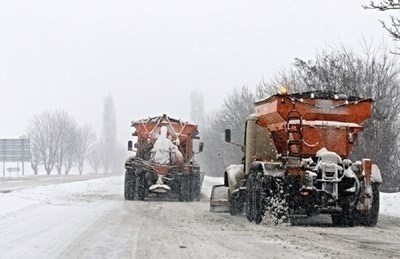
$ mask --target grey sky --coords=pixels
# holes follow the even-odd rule
[[[101,115],[105,96],[112,93],[117,111],[118,139],[124,141],[129,138],[131,120],[166,113],[189,121],[189,96],[191,91],[197,89],[204,93],[206,110],[211,111],[218,108],[223,99],[233,88],[245,85],[253,86],[263,78],[268,79],[283,69],[289,67],[295,58],[312,59],[318,50],[343,45],[359,50],[363,37],[376,43],[390,42],[388,35],[384,32],[377,20],[386,18],[389,14],[363,10],[360,5],[370,2],[362,0],[313,0],[291,1],[274,0],[262,1],[138,1],[128,0],[64,1],[0,0],[0,85],[1,93],[0,112],[0,138],[17,137],[24,133],[30,117],[49,109],[65,109],[81,124],[87,121],[99,133],[101,126]]]

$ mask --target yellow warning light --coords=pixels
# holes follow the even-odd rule
[[[280,94],[283,95],[287,95],[288,94],[288,90],[287,87],[283,86],[282,85],[279,91]]]

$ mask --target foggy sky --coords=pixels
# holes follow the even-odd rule
[[[189,121],[190,92],[196,89],[204,93],[206,111],[212,111],[218,108],[225,96],[235,88],[243,85],[254,86],[263,78],[267,80],[283,69],[289,67],[296,57],[308,60],[314,58],[316,51],[343,45],[357,51],[361,49],[360,42],[364,39],[378,45],[392,42],[377,20],[384,19],[390,14],[362,9],[361,5],[370,2],[358,0],[314,0],[292,1],[273,0],[263,1],[153,1],[113,0],[57,1],[5,0],[0,2],[0,86],[1,92],[0,113],[0,138],[19,137],[24,133],[31,117],[46,110],[65,109],[81,124],[88,123],[100,134],[103,103],[105,96],[112,93],[117,111],[118,140],[124,144],[130,136],[130,121],[164,113]]]

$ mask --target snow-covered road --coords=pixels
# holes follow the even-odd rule
[[[400,256],[400,218],[381,215],[377,227],[334,228],[328,219],[321,219],[310,227],[304,225],[288,226],[278,226],[267,224],[256,225],[249,223],[245,217],[233,217],[225,213],[210,213],[206,197],[201,202],[149,201],[124,201],[123,196],[123,176],[96,179],[74,179],[73,181],[56,184],[54,180],[27,180],[16,182],[2,180],[0,190],[0,258],[323,258],[371,258],[396,258]],[[205,185],[204,192],[208,190]]]

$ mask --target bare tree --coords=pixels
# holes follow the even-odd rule
[[[224,133],[225,129],[232,129],[232,142],[239,144],[244,144],[244,139],[245,123],[250,114],[254,113],[254,102],[256,98],[255,94],[247,86],[243,86],[242,88],[234,90],[224,101],[222,108],[212,115],[207,117],[205,125],[205,130],[201,133],[205,144],[205,148],[201,158],[203,161],[207,161],[207,163],[201,163],[206,172],[211,175],[222,175],[225,166],[234,163],[241,163],[243,153],[240,147],[224,142]]]
[[[93,146],[88,155],[88,161],[90,165],[93,169],[95,174],[97,174],[101,164],[102,163],[101,146],[99,142],[96,142]]]
[[[75,120],[65,111],[55,111],[53,114],[53,118],[57,132],[54,140],[55,140],[57,150],[56,153],[55,166],[59,175],[61,173],[63,165],[66,173],[64,174],[68,174],[72,166],[74,157],[76,151],[77,141],[76,139],[77,135],[77,124]]]
[[[113,168],[115,160],[116,152],[116,118],[114,102],[112,96],[108,95],[104,100],[103,121],[103,128],[101,137],[101,141],[103,153],[104,156],[102,160],[104,168],[104,173],[108,173],[109,169]]]
[[[83,125],[85,126],[79,128],[77,132],[77,151],[76,155],[77,159],[77,163],[79,174],[82,174],[83,169],[85,160],[89,160],[89,155],[93,148],[96,141],[96,135],[93,130],[91,126],[87,125]]]
[[[362,6],[366,9],[373,9],[381,11],[393,11],[400,10],[400,1],[398,0],[384,0],[379,2],[375,1],[371,1],[369,5]],[[390,22],[388,25],[385,21],[381,20],[380,21],[380,22],[384,28],[388,31],[389,35],[396,41],[400,41],[400,19],[393,16],[390,16]]]
[[[31,168],[33,169],[34,173],[34,175],[38,175],[39,169],[39,167],[42,162],[41,154],[38,146],[36,142],[31,143],[31,151],[30,149],[31,155]]]
[[[31,144],[37,149],[38,153],[35,159],[39,159],[42,161],[45,171],[49,175],[54,167],[56,158],[58,144],[56,140],[57,136],[57,129],[55,121],[53,118],[53,114],[49,111],[46,111],[41,114],[33,117],[28,128],[28,134],[31,140]]]

